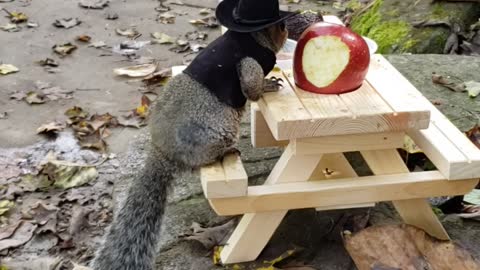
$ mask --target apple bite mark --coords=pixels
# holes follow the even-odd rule
[[[324,87],[329,85],[337,79],[339,75],[343,72],[350,60],[350,48],[343,42],[341,38],[336,36],[327,35],[313,38],[306,43],[303,53],[302,60],[303,71],[308,81],[317,87]]]

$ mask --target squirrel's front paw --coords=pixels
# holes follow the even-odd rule
[[[281,78],[277,78],[273,76],[269,78],[267,78],[265,79],[264,90],[264,92],[275,92],[279,90],[283,87],[283,79]]]

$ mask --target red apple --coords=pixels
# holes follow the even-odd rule
[[[306,91],[324,94],[338,94],[352,91],[358,89],[362,84],[367,73],[370,61],[370,55],[368,45],[362,37],[346,27],[341,25],[324,22],[320,22],[312,25],[304,31],[298,41],[294,54],[293,63],[294,78],[297,86]]]

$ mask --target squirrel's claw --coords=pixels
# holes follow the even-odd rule
[[[278,78],[274,76],[267,78],[266,81],[264,89],[265,92],[273,92],[277,91],[281,88],[283,88],[283,82],[284,82],[282,78]]]

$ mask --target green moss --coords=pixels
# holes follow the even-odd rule
[[[418,44],[418,40],[414,39],[410,39],[406,41],[405,41],[402,46],[401,50],[405,52],[405,51],[409,51],[412,48],[417,44]]]
[[[401,21],[389,21],[384,23],[379,24],[371,28],[367,35],[370,39],[371,38],[376,41],[378,45],[378,53],[386,53],[390,52],[395,45],[400,43],[409,34],[411,27],[408,23]]]
[[[444,6],[439,3],[435,3],[432,9],[431,18],[434,19],[441,19],[449,17],[449,15],[447,11],[445,10]]]
[[[380,22],[381,16],[379,12],[379,10],[383,2],[383,0],[373,0],[375,1],[368,11],[367,11],[362,15],[358,17],[353,18],[352,22],[351,23],[351,29],[357,33],[361,35],[367,35],[370,31],[371,28],[379,24]]]
[[[346,5],[347,8],[354,11],[359,10],[361,7],[362,9],[362,4],[357,0],[350,0]]]

